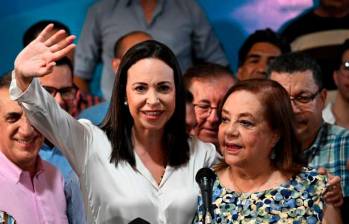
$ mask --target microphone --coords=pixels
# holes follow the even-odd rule
[[[145,220],[141,218],[137,218],[128,223],[129,224],[151,224]]]
[[[197,173],[195,179],[198,184],[199,185],[203,201],[204,209],[204,223],[211,223],[213,217],[212,200],[212,189],[216,174],[209,168],[201,168]]]

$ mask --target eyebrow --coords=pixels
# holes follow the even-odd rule
[[[168,81],[162,81],[158,83],[155,84],[158,85],[167,84],[172,85],[172,82]],[[135,85],[148,85],[148,83],[144,82],[136,82],[131,84],[134,86]]]
[[[247,117],[256,118],[250,113],[246,112],[245,113],[241,113],[240,112],[239,117]]]
[[[162,81],[158,83],[157,84],[157,85],[168,84],[172,85],[172,82],[168,81]]]
[[[250,58],[254,59],[258,59],[261,58],[261,55],[254,53],[247,55],[246,59],[252,59]]]
[[[201,99],[201,101],[200,99],[198,103],[205,103],[210,104],[210,101],[206,99]]]
[[[10,112],[6,114],[5,117],[5,118],[9,118],[19,116],[23,115],[22,114],[22,112]]]
[[[255,119],[255,117],[251,114],[247,112],[243,113],[240,113],[238,117],[240,118],[241,117],[249,117]],[[224,109],[222,109],[222,115],[225,114],[230,114],[230,112],[228,110]]]

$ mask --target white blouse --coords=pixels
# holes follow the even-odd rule
[[[23,92],[17,87],[14,75],[10,90],[11,98],[21,103],[33,125],[51,141],[62,150],[79,177],[83,194],[89,222],[94,223],[111,223],[126,224],[138,217],[151,223],[182,224],[191,223],[196,210],[199,189],[194,177],[200,168],[210,166],[215,162],[217,155],[215,148],[212,144],[204,143],[196,139],[189,139],[191,151],[190,159],[188,163],[179,168],[167,167],[159,186],[135,152],[136,168],[132,168],[127,162],[121,162],[116,168],[114,163],[110,163],[111,145],[105,133],[87,120],[76,120],[59,107],[51,96],[41,88],[37,79],[33,79],[27,90]]]

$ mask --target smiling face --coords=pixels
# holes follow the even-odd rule
[[[43,142],[43,137],[29,122],[25,114],[22,109],[17,102],[10,100],[8,90],[7,88],[0,88],[0,129],[2,132],[0,136],[0,149],[5,156],[23,170],[30,171],[35,170],[38,152]]]
[[[253,166],[256,164],[270,164],[270,154],[278,139],[278,135],[272,131],[265,119],[263,106],[257,96],[250,92],[243,90],[238,90],[240,91],[233,92],[227,99],[222,108],[222,120],[219,129],[218,136],[220,148],[226,163],[231,166],[237,166],[241,167],[248,166]]]
[[[209,142],[214,144],[218,144],[218,139],[217,137],[219,121],[217,111],[219,105],[225,95],[227,91],[234,83],[233,78],[229,75],[223,75],[218,77],[208,78],[195,78],[191,83],[189,90],[193,95],[193,101],[195,116],[197,121],[196,130],[195,130],[197,137],[201,140],[205,142]],[[201,109],[203,108],[207,108],[209,112],[202,112],[206,110]]]
[[[134,122],[134,128],[139,131],[146,130],[162,130],[173,114],[175,109],[175,87],[173,70],[161,60],[153,58],[147,58],[138,61],[128,69],[128,73],[126,87],[126,99],[129,109],[129,110]]]
[[[286,89],[288,93],[294,100],[292,100],[292,107],[296,120],[296,127],[297,133],[302,143],[302,148],[304,149],[308,148],[315,138],[320,127],[322,122],[322,111],[324,107],[326,96],[326,91],[323,90],[319,92],[319,87],[316,85],[311,70],[300,72],[296,72],[291,74],[285,73],[272,72],[269,79],[276,81],[282,85]],[[315,96],[311,101],[306,103],[296,102],[297,97],[308,97],[311,96]]]

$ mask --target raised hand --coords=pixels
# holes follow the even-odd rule
[[[52,70],[56,63],[54,62],[68,54],[75,46],[72,42],[76,37],[72,35],[62,39],[62,36],[65,35],[65,31],[61,30],[52,33],[53,28],[53,24],[51,24],[46,27],[43,30],[37,37],[35,40],[34,40],[20,52],[16,58],[14,65],[17,83],[22,90],[26,89],[30,83],[33,77],[40,77],[49,74]]]

